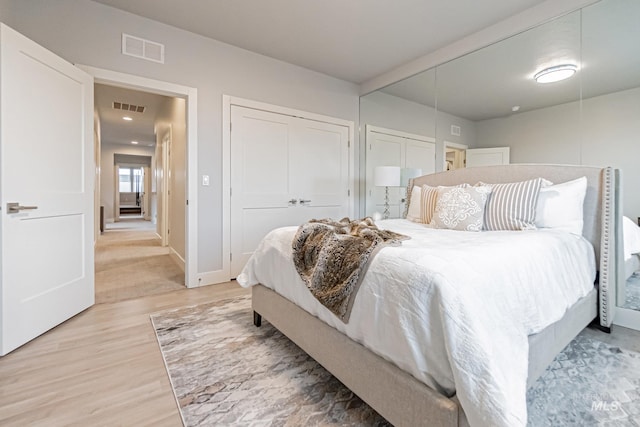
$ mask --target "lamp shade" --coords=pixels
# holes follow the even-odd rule
[[[422,169],[418,168],[402,168],[401,171],[401,177],[400,186],[405,187],[408,185],[409,180],[417,177],[422,175]]]
[[[377,186],[394,187],[400,186],[400,182],[401,168],[396,166],[379,166],[374,168],[374,185]]]

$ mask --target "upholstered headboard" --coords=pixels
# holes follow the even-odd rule
[[[618,278],[623,276],[621,269],[622,264],[617,256],[621,242],[621,214],[619,192],[619,172],[610,167],[603,168],[571,165],[515,164],[498,166],[465,168],[422,176],[410,181],[407,190],[407,198],[411,196],[411,190],[414,185],[420,186],[424,184],[433,186],[444,185],[448,186],[464,183],[474,184],[479,181],[494,183],[516,182],[541,177],[555,183],[561,183],[585,176],[587,180],[587,190],[584,203],[584,219],[583,236],[592,243],[595,250],[598,268],[599,306],[600,326],[609,328],[613,320],[613,311],[615,304],[615,291]]]

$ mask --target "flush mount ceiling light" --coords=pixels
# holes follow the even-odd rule
[[[121,118],[126,121],[130,121],[134,120],[132,118],[128,116],[125,116]]]
[[[137,145],[138,143],[138,141],[131,141],[131,144]]]
[[[574,75],[577,70],[577,66],[572,64],[565,64],[547,68],[535,74],[534,77],[537,83],[550,83],[560,81],[568,78]]]

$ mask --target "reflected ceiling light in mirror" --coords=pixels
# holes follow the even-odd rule
[[[516,112],[520,110],[520,106],[518,105],[516,105],[512,107],[512,112]]]
[[[565,64],[547,68],[535,74],[534,77],[537,83],[550,83],[560,81],[569,78],[575,74],[577,70],[577,66],[573,64]]]
[[[131,141],[131,144],[136,145],[138,144],[138,141]]]
[[[134,120],[132,118],[128,116],[125,116],[121,118],[126,121],[130,121]]]

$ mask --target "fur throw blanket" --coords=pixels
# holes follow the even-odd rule
[[[370,217],[351,221],[348,217],[338,221],[328,219],[312,220],[300,226],[293,240],[293,260],[298,273],[316,299],[335,314],[344,322],[348,322],[354,299],[367,266],[377,251],[385,245],[400,245],[402,240],[411,238],[391,231],[378,229]]]

